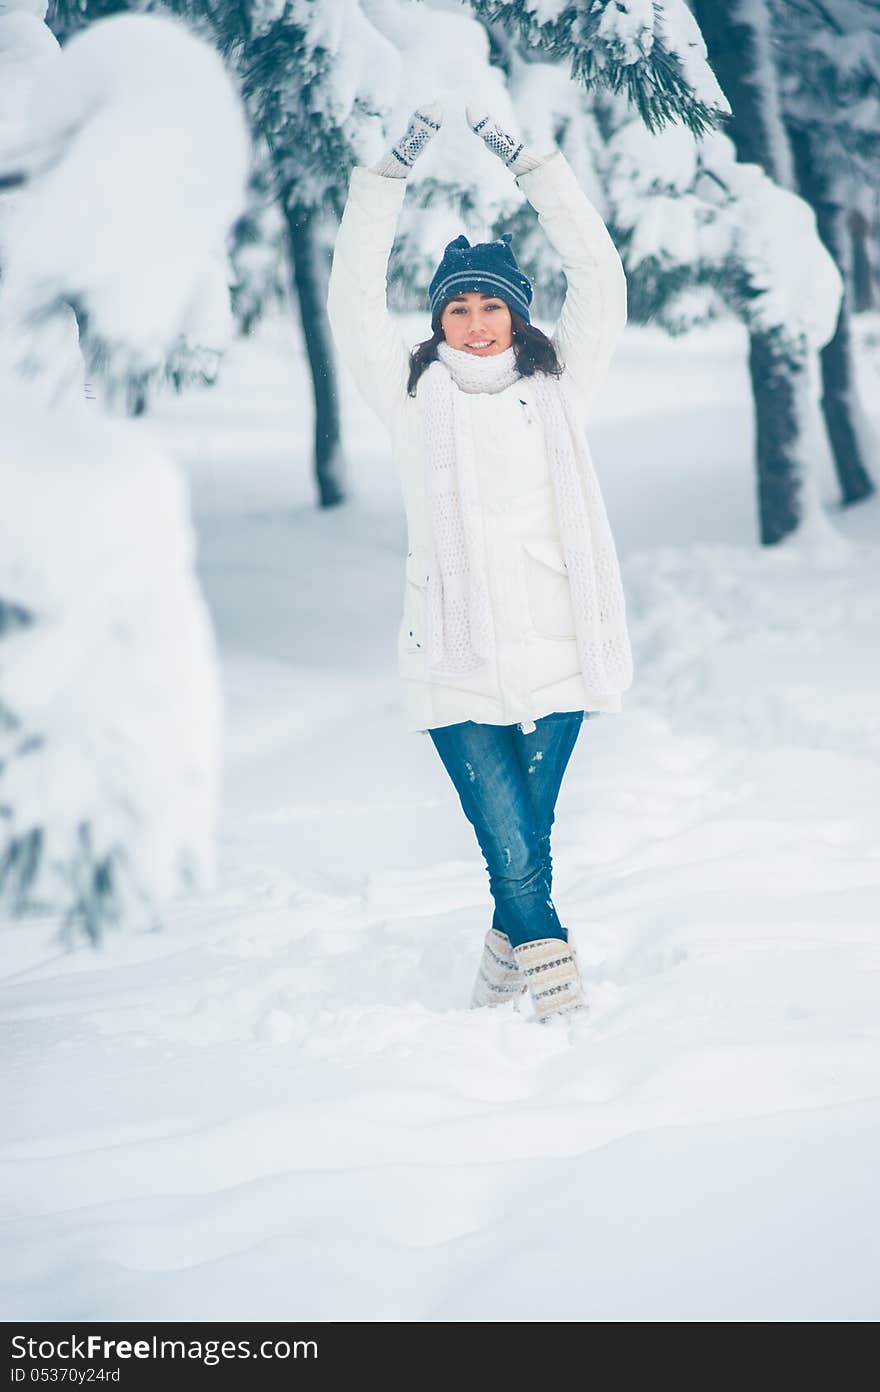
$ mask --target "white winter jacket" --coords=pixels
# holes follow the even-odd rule
[[[386,307],[387,267],[407,180],[381,176],[362,166],[354,169],[334,252],[328,298],[328,313],[337,348],[365,398],[389,429],[405,502],[408,532],[403,613],[398,636],[398,659],[406,730],[419,731],[463,721],[526,726],[554,710],[620,711],[620,694],[587,690],[581,674],[570,595],[540,417],[528,377],[497,393],[464,393],[477,447],[480,515],[471,534],[484,537],[496,643],[496,658],[470,674],[445,677],[429,672],[426,635],[428,579],[433,559],[428,474],[416,399],[406,395],[410,353]],[[537,168],[516,178],[562,262],[568,290],[552,340],[564,368],[563,381],[586,409],[605,374],[626,320],[626,282],[620,259],[600,215],[584,193],[562,152],[556,151]]]

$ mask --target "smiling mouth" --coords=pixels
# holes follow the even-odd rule
[[[470,343],[466,344],[466,347],[472,349],[481,349],[494,345],[494,340],[487,340],[489,341]]]

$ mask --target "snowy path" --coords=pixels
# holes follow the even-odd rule
[[[595,436],[626,450],[607,493],[623,551],[639,679],[624,716],[585,723],[559,800],[554,892],[590,982],[591,1017],[577,1028],[539,1028],[517,1013],[463,1010],[490,907],[477,849],[428,739],[401,734],[392,664],[402,521],[374,434],[351,402],[357,438],[368,441],[357,503],[316,519],[281,452],[308,435],[309,421],[265,417],[282,379],[255,397],[251,353],[220,405],[229,415],[211,450],[190,406],[168,414],[172,438],[189,440],[205,582],[223,648],[229,731],[221,884],[203,901],[178,907],[162,935],[111,940],[103,952],[60,953],[43,925],[6,925],[1,1007],[8,1059],[0,1187],[4,1196],[4,1318],[877,1319],[880,1128],[880,832],[876,550],[864,541],[845,556],[768,558],[749,548],[749,480],[739,479],[735,434],[700,497],[692,455],[657,488],[691,499],[690,527],[677,509],[675,547],[639,554],[651,508],[639,467],[661,411],[599,422]],[[720,414],[746,428],[741,394],[709,399],[730,344],[720,336],[712,374],[699,350],[703,438],[711,438]],[[619,373],[673,371],[652,335],[632,335]],[[267,436],[252,472],[235,455],[257,417]],[[627,497],[639,498],[633,539],[627,531]]]

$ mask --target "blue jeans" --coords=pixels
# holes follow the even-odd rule
[[[519,725],[502,726],[466,721],[428,731],[460,798],[463,810],[474,829],[486,862],[494,905],[493,927],[505,933],[513,946],[547,937],[567,938],[551,898],[552,866],[550,840],[556,802],[564,773],[584,718],[584,711],[555,712],[539,719],[533,732],[523,735]]]

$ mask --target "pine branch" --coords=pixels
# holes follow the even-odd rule
[[[625,49],[614,37],[606,38],[601,29],[606,12],[617,0],[573,0],[556,19],[541,23],[525,0],[469,0],[470,7],[479,18],[517,32],[527,48],[545,53],[550,58],[570,60],[572,77],[587,89],[602,88],[624,93],[652,133],[671,122],[678,121],[698,137],[717,127],[723,113],[700,99],[688,82],[678,56],[667,43],[663,25],[664,6],[654,3],[654,24],[649,43],[634,42],[641,52],[634,59],[631,45]]]

